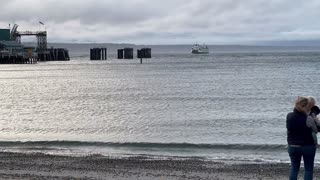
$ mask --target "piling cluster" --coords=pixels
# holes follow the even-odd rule
[[[137,50],[137,58],[141,58],[139,59],[144,58],[151,58],[151,48],[143,48],[139,50]]]
[[[38,60],[41,61],[46,61],[50,60],[50,54],[47,52],[39,52],[37,56]]]
[[[133,54],[133,48],[125,48],[123,49],[118,49],[118,56],[117,54],[118,59],[133,59],[134,55]],[[139,50],[137,50],[137,58],[140,58],[140,63],[142,63],[142,59],[145,58],[151,58],[151,48],[143,48]]]
[[[125,48],[123,49],[118,49],[118,59],[133,59],[134,57],[134,53],[133,55],[134,51],[133,48]]]
[[[142,59],[145,58],[151,58],[151,48],[143,48],[139,50],[137,50],[137,58],[140,58],[140,62],[142,65],[143,61]]]
[[[50,51],[50,57],[52,61],[69,61],[70,59],[69,55],[69,51],[67,49],[61,48],[52,48],[48,50]]]
[[[90,60],[107,60],[107,48],[92,48],[94,49],[90,49]]]
[[[46,50],[48,51],[38,52],[38,60],[41,61],[69,61],[70,59],[69,55],[69,51],[67,49],[61,48],[51,48]]]

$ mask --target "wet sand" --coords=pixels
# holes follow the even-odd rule
[[[117,159],[97,155],[82,157],[74,157],[39,154],[25,154],[0,152],[0,179],[111,179],[128,180],[135,179],[150,180],[148,179],[159,180],[197,179],[223,180],[222,179],[228,180],[267,179],[276,179],[280,180],[288,179],[289,168],[289,164],[232,164],[220,162],[205,161],[200,159],[170,160],[152,160],[141,157],[134,157],[123,159]],[[320,177],[320,169],[316,167],[315,174],[315,178]]]

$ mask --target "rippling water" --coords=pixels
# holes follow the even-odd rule
[[[295,97],[301,95],[311,95],[320,98],[320,70],[320,53],[298,52],[257,53],[222,53],[199,56],[184,53],[172,54],[155,54],[153,58],[141,65],[138,60],[117,60],[109,57],[109,61],[89,61],[87,57],[74,58],[69,62],[49,62],[32,65],[0,65],[0,106],[1,110],[0,121],[0,146],[2,150],[41,151],[57,153],[61,152],[116,154],[131,154],[195,156],[223,159],[288,161],[285,147],[286,141],[285,115],[292,110]]]

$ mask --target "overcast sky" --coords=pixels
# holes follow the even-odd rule
[[[47,29],[49,42],[95,42],[149,44],[191,44],[196,42],[200,43],[204,42],[208,44],[254,44],[266,41],[315,40],[320,40],[320,0],[314,0],[1,0],[0,21],[0,28],[6,28],[10,24],[17,23],[20,31],[25,30],[32,30]],[[45,26],[39,26],[39,21],[45,22]]]

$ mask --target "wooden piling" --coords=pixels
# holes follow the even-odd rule
[[[103,49],[106,51],[104,51],[105,55],[105,60],[107,60],[107,48]]]
[[[118,57],[117,55],[118,59],[123,59],[124,57],[124,49],[118,49]]]
[[[133,48],[124,48],[124,59],[133,59]]]

